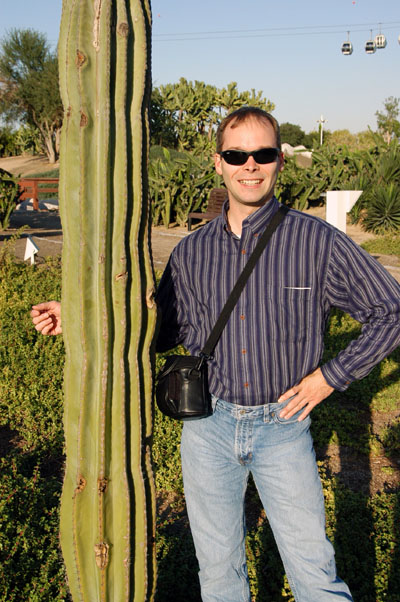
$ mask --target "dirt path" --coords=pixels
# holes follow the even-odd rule
[[[37,173],[46,172],[50,170],[59,168],[59,163],[57,162],[53,164],[49,163],[45,156],[39,156],[24,155],[20,156],[16,156],[12,157],[0,158],[0,168],[4,169],[15,175],[23,177]]]

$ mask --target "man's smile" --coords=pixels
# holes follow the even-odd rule
[[[249,186],[260,185],[263,181],[263,179],[238,179],[239,183],[244,185]]]

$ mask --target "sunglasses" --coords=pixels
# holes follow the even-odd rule
[[[255,162],[259,164],[266,164],[274,162],[278,157],[281,151],[277,148],[273,148],[270,147],[248,152],[239,150],[227,150],[220,152],[220,154],[227,164],[238,166],[244,165],[247,161],[250,156],[254,157]]]

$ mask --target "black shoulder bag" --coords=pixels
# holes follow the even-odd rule
[[[172,418],[185,420],[205,418],[211,414],[211,397],[208,389],[207,366],[207,360],[212,359],[212,354],[231,313],[255,265],[273,233],[284,218],[289,209],[282,205],[272,218],[241,273],[225,304],[217,321],[203,349],[198,356],[192,356],[172,355],[167,357],[165,363],[158,376],[156,388],[156,400],[160,411]]]

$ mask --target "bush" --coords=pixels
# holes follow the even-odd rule
[[[149,166],[149,182],[152,216],[152,223],[156,226],[161,224],[167,227],[173,222],[177,222],[181,226],[185,226],[189,213],[206,207],[210,189],[219,185],[220,179],[216,174],[212,162],[201,155],[196,156],[187,152],[177,153],[164,148],[161,155],[158,147],[157,155],[153,154]]]
[[[37,155],[43,153],[43,145],[40,132],[36,127],[29,125],[22,125],[16,132],[15,140],[15,144],[16,154],[22,154]]]
[[[0,465],[0,602],[61,602],[69,600],[58,542],[58,508],[63,468],[62,397],[61,388],[64,351],[61,338],[45,337],[36,333],[30,322],[29,311],[33,302],[60,297],[60,262],[58,258],[36,266],[14,263],[7,245],[0,253],[0,418],[2,458]],[[381,492],[374,495],[354,490],[332,477],[321,461],[320,466],[326,505],[328,533],[335,545],[339,573],[349,584],[355,599],[361,602],[400,602],[400,555],[399,550],[400,492]],[[170,420],[156,410],[153,451],[158,504],[156,544],[158,571],[157,602],[199,602],[198,569],[184,503],[179,454],[181,423]],[[360,454],[369,462],[369,454],[377,435],[371,431],[368,416],[384,404],[397,406],[400,350],[397,350],[365,379],[316,409],[313,420],[313,435],[318,447],[333,441]],[[272,602],[293,600],[268,522],[262,509],[254,486],[251,482],[246,497],[248,524],[247,546],[251,587],[253,600]],[[334,312],[326,339],[326,359],[333,356],[360,329],[356,322],[339,312]],[[399,425],[397,420],[379,433],[383,451],[395,463],[399,456]],[[157,366],[163,361],[159,355]]]
[[[12,156],[17,154],[16,138],[17,134],[11,127],[7,126],[0,127],[0,157],[7,157]]]
[[[10,453],[10,457],[0,459],[0,600],[4,602],[15,602],[26,601],[35,602],[52,600],[61,602],[69,599],[66,583],[65,572],[60,554],[58,532],[58,510],[61,485],[59,475],[51,474],[29,457]]]
[[[63,444],[62,415],[62,369],[64,352],[62,338],[38,336],[31,323],[29,313],[33,303],[48,299],[60,298],[60,258],[52,259],[43,264],[28,266],[24,264],[14,263],[3,247],[0,257],[0,364],[2,377],[0,381],[0,425],[6,426],[18,432],[20,449],[60,455]]]
[[[308,208],[310,202],[317,202],[322,203],[322,194],[329,190],[337,190],[346,189],[344,183],[357,173],[356,157],[345,148],[324,146],[312,153],[312,167],[304,168],[297,165],[295,159],[285,158],[285,168],[279,177],[276,189],[276,197],[285,204],[301,211]]]
[[[16,131],[9,126],[4,126],[0,128],[0,157],[6,157],[27,154],[35,155],[43,153],[43,147],[39,130],[33,126],[27,125],[21,125]]]
[[[394,232],[400,230],[400,186],[392,182],[386,185],[382,185],[375,189],[373,197],[370,202],[367,209],[367,214],[363,221],[366,230],[378,234],[389,232]]]
[[[394,141],[388,146],[379,135],[371,135],[370,148],[352,152],[345,146],[333,146],[325,145],[313,152],[313,162],[311,168],[298,167],[293,159],[286,159],[285,168],[279,177],[276,189],[277,198],[283,203],[300,210],[306,209],[310,202],[322,202],[322,194],[329,190],[362,190],[363,194],[350,213],[353,223],[361,222],[365,229],[377,233],[398,232],[400,228],[400,148],[398,142]]]
[[[18,179],[14,177],[8,172],[0,168],[0,230],[8,229],[11,212],[15,209],[18,198]]]
[[[0,471],[0,598],[2,602],[23,601],[38,602],[50,600],[60,602],[69,600],[65,579],[65,572],[60,554],[58,534],[58,509],[61,490],[63,458],[62,395],[61,383],[62,379],[63,347],[61,338],[46,338],[38,335],[31,324],[29,313],[32,303],[51,298],[60,298],[60,259],[54,259],[36,267],[14,262],[11,252],[12,242],[3,243],[0,252],[0,397],[0,425],[2,449]]]

